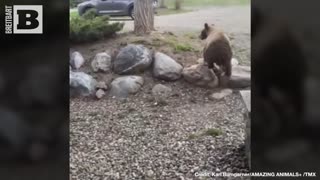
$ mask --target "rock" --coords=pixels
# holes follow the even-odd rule
[[[95,58],[94,59],[91,63],[91,66],[94,72],[110,72],[112,68],[111,57],[111,56],[104,52],[102,53],[100,53],[96,54]]]
[[[232,94],[234,92],[230,89],[224,89],[217,92],[214,92],[209,98],[213,100],[219,100],[224,98]]]
[[[239,65],[239,61],[235,58],[232,58],[231,62],[232,66],[236,66]]]
[[[251,86],[251,68],[247,66],[234,66],[232,69],[232,75],[228,83],[228,87],[230,88],[237,89],[246,88]]]
[[[205,64],[204,60],[205,59],[201,58],[197,60],[197,63],[200,64]]]
[[[240,93],[245,104],[248,111],[251,112],[251,91],[249,90],[244,90],[240,91]]]
[[[106,83],[106,82],[101,81],[97,83],[96,88],[98,89],[107,90],[108,88],[107,84]]]
[[[96,98],[101,99],[105,96],[105,94],[104,90],[100,89],[96,92]]]
[[[232,58],[231,62],[232,66],[235,66],[239,65],[239,61],[235,58]],[[201,58],[197,60],[197,63],[200,64],[205,64],[204,60],[205,59]]]
[[[70,72],[70,95],[73,96],[81,95],[82,96],[88,96],[94,94],[96,85],[96,80],[91,76],[83,72]]]
[[[168,97],[170,97],[172,90],[171,88],[161,84],[158,84],[154,86],[152,90],[152,94],[157,102],[165,102]]]
[[[121,49],[117,56],[116,57],[114,63],[114,69],[115,73],[120,74],[133,74],[142,72],[149,68],[152,62],[152,56],[150,50],[145,47],[142,45],[137,45],[129,44],[129,45]]]
[[[147,174],[148,177],[152,177],[154,174],[155,173],[151,170],[149,170],[148,169]]]
[[[74,51],[76,52],[71,53],[70,64],[74,69],[78,69],[83,65],[85,61],[83,57],[80,52]]]
[[[155,54],[155,58],[153,68],[153,73],[155,77],[160,79],[165,80],[171,81],[178,80],[181,76],[181,72],[182,74],[183,67],[170,57],[162,53],[158,52]]]
[[[144,82],[143,78],[139,76],[124,76],[122,77],[116,78],[111,84],[111,88],[110,92],[111,96],[125,98],[131,94],[133,94],[137,93],[142,86],[143,86]]]
[[[198,65],[193,65],[189,67],[184,69],[182,74],[183,74],[184,79],[188,82],[197,86],[209,88],[213,88],[218,87],[219,83],[219,81],[217,77],[212,70],[209,70],[207,66],[200,64],[196,64]]]
[[[232,75],[240,77],[250,78],[251,76],[251,68],[248,66],[235,66],[237,67],[233,67],[232,70]]]

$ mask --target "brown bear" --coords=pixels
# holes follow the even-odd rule
[[[201,40],[205,40],[205,46],[203,50],[203,54],[204,62],[208,63],[208,68],[213,70],[217,75],[221,75],[221,72],[217,72],[217,69],[215,68],[215,64],[219,66],[219,67],[225,74],[228,78],[231,76],[232,72],[231,61],[233,54],[230,43],[229,39],[223,31],[218,29],[214,26],[210,26],[206,23],[205,22],[204,28],[201,33],[200,38]]]

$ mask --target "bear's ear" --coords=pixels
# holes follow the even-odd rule
[[[204,26],[207,31],[209,29],[209,25],[206,23],[205,22]]]

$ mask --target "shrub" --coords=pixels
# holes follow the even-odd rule
[[[78,6],[77,5],[87,0],[69,0],[69,6],[70,8],[74,8]]]
[[[72,9],[73,8],[77,6],[77,1],[75,0],[69,0],[69,5]]]
[[[88,42],[93,41],[112,36],[114,34],[122,29],[124,25],[123,23],[114,23],[110,24],[109,21],[109,17],[107,16],[96,16],[96,11],[94,10],[90,10],[87,12],[82,16],[74,16],[70,17],[70,41],[75,43],[84,42]]]

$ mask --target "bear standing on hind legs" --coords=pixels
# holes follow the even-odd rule
[[[223,31],[215,28],[214,26],[210,26],[206,23],[205,22],[204,28],[201,33],[200,38],[200,39],[205,40],[205,46],[203,50],[203,56],[204,60],[208,65],[208,69],[212,69],[218,76],[220,80],[223,73],[229,79],[232,73],[232,68],[231,61],[233,54],[230,43],[229,39]],[[215,68],[215,64],[219,66],[221,72],[220,72]]]

